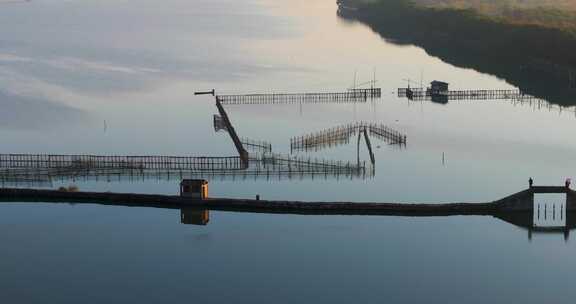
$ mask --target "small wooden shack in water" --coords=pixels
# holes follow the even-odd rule
[[[431,85],[429,89],[428,88],[428,93],[431,97],[432,102],[444,104],[448,103],[448,96],[449,84],[445,82],[435,80],[431,82]]]
[[[442,93],[446,93],[449,89],[449,83],[434,80],[434,81],[431,82],[430,92],[433,94],[438,93],[436,94]]]
[[[208,198],[208,181],[201,179],[183,179],[180,184],[180,197],[187,197],[199,199],[204,199]]]

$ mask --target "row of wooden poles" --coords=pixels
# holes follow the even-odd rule
[[[40,167],[28,168],[16,168],[0,170],[0,181],[4,183],[9,182],[21,182],[25,184],[30,182],[45,183],[57,180],[99,178],[97,176],[135,179],[158,176],[170,176],[175,177],[179,176],[198,177],[219,177],[223,178],[236,176],[243,177],[251,176],[256,177],[263,177],[278,176],[278,178],[290,178],[323,176],[327,177],[342,176],[354,178],[366,178],[365,163],[359,164],[353,164],[349,162],[324,160],[300,157],[294,157],[271,153],[250,157],[251,167],[241,170],[186,170],[170,168],[158,169],[143,169],[113,166],[109,167],[72,167],[44,168]]]
[[[272,144],[268,142],[264,141],[256,140],[244,137],[240,139],[245,148],[245,149],[259,152],[268,153],[272,152]]]
[[[519,90],[453,90],[436,92],[423,88],[398,88],[398,97],[405,98],[403,97],[408,97],[414,100],[427,100],[432,98],[435,96],[442,96],[454,100],[477,100],[500,99],[520,99],[525,100],[536,99],[536,98]]]
[[[321,103],[336,102],[352,102],[365,101],[368,99],[377,98],[381,97],[381,88],[370,88],[368,89],[353,89],[346,92],[326,93],[281,93],[259,94],[229,95],[218,95],[217,98],[223,105],[244,104],[281,104],[303,102]]]
[[[449,100],[457,100],[461,101],[468,100],[499,100],[497,99],[503,100],[507,99],[511,101],[513,105],[528,105],[533,108],[540,110],[556,110],[560,113],[564,112],[568,112],[576,114],[576,106],[564,106],[552,104],[544,100],[525,93],[519,90],[465,90],[463,91],[447,91],[444,96]],[[408,97],[414,101],[432,100],[434,96],[429,90],[421,88],[398,88],[398,97],[403,98]],[[489,91],[495,91],[492,93],[486,93]]]
[[[317,173],[337,171],[356,171],[364,169],[349,162],[323,160],[269,153],[262,153],[249,156],[250,168],[246,167],[240,157],[183,157],[161,156],[94,156],[86,155],[0,154],[0,176],[27,176],[31,174],[48,175],[72,175],[99,172],[111,172],[115,170],[119,172],[134,172],[148,170],[177,170],[201,172],[220,172],[224,174],[255,168],[256,171],[272,168],[282,171],[290,172],[299,171],[303,173],[315,171]]]
[[[292,150],[317,150],[324,147],[348,143],[350,139],[350,137],[364,130],[368,130],[370,134],[381,140],[395,144],[406,144],[407,139],[406,135],[384,125],[374,123],[358,122],[356,123],[348,124],[331,128],[310,134],[302,136],[291,138],[290,142]]]
[[[353,164],[350,162],[322,160],[281,155],[267,152],[255,155],[247,154],[245,146],[251,145],[259,147],[263,147],[271,152],[271,144],[263,142],[252,141],[245,139],[243,140],[239,138],[234,129],[223,106],[225,99],[223,96],[216,96],[216,104],[220,113],[221,119],[226,125],[228,132],[236,145],[239,152],[242,158],[247,157],[248,161],[246,167],[247,170],[283,172],[290,174],[293,172],[298,173],[309,173],[313,174],[320,173],[335,172],[338,174],[357,174],[365,171],[365,164]],[[294,96],[326,96],[340,93],[311,93],[309,94],[272,94],[276,96],[283,96],[287,98],[297,98]],[[358,89],[346,92],[352,94],[366,94],[365,90],[363,91]],[[265,95],[227,95],[230,96],[250,96],[247,98],[261,98]],[[371,95],[381,94],[380,89],[368,89]]]
[[[117,156],[83,155],[29,154],[0,154],[0,178],[4,180],[50,180],[55,177],[62,177],[95,176],[103,174],[136,175],[140,172],[161,171],[176,171],[197,174],[235,175],[241,172],[245,175],[327,175],[342,175],[359,176],[365,174],[365,164],[337,161],[331,161],[271,154],[271,144],[247,139],[241,140],[236,133],[221,102],[221,97],[216,96],[216,105],[220,113],[219,120],[225,127],[232,139],[239,153],[237,157],[201,157],[179,156]],[[300,98],[319,99],[369,96],[374,97],[381,95],[380,89],[357,89],[344,93],[281,94],[275,94],[274,98]],[[267,152],[255,156],[247,154],[244,144],[261,148]],[[247,97],[259,99],[264,97]]]
[[[240,157],[183,157],[161,156],[96,156],[74,155],[40,155],[0,154],[0,168],[4,168],[14,173],[27,171],[21,169],[45,169],[49,172],[73,172],[77,170],[105,169],[164,170],[219,171],[242,170]],[[348,162],[322,160],[268,153],[250,155],[250,162],[267,166],[285,165],[295,169],[300,168],[335,168],[344,169],[357,167]],[[0,174],[5,173],[4,169],[0,170]]]
[[[126,169],[111,171],[91,171],[63,174],[46,174],[29,171],[29,174],[20,173],[10,174],[0,174],[0,185],[5,186],[32,186],[51,187],[53,183],[69,181],[105,181],[109,182],[120,181],[136,182],[149,180],[164,181],[178,180],[190,178],[197,178],[227,180],[287,180],[326,179],[366,179],[374,177],[373,171],[367,170],[352,170],[346,171],[342,170],[322,171],[312,170],[308,171],[302,170],[282,170],[261,168],[256,169],[233,171],[171,171],[137,170]]]
[[[235,170],[242,169],[242,161],[240,157],[198,157],[176,156],[107,156],[85,155],[61,155],[39,154],[0,154],[0,168],[115,168],[138,169],[172,169],[195,170]]]
[[[328,160],[308,157],[292,156],[270,153],[266,153],[253,156],[251,156],[250,161],[257,169],[260,168],[278,170],[284,170],[288,172],[296,171],[313,172],[360,172],[364,171],[366,167],[365,163],[354,163],[347,161]]]

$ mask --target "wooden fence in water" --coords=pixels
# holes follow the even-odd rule
[[[434,92],[428,89],[422,88],[398,88],[398,97],[404,98],[405,97],[414,100],[431,100],[435,97],[443,97],[449,100],[485,100],[508,99],[537,99],[532,96],[526,94],[519,90],[452,90],[440,92]]]
[[[368,124],[368,130],[370,134],[380,140],[393,144],[406,145],[407,141],[407,136],[398,131],[386,126],[379,124],[371,123],[373,124]]]
[[[368,89],[352,89],[346,92],[326,93],[281,93],[259,94],[229,95],[218,95],[217,99],[224,105],[255,104],[272,104],[307,103],[339,103],[364,102],[369,99],[377,98],[381,98],[381,88],[370,88]]]
[[[331,128],[303,136],[291,138],[290,142],[292,151],[318,151],[324,148],[346,144],[350,142],[351,137],[361,132],[368,131],[370,135],[374,136],[378,139],[393,144],[406,144],[407,136],[386,126],[375,123],[358,122]]]
[[[49,186],[54,182],[75,181],[136,181],[148,179],[156,179],[199,178],[245,180],[250,179],[272,179],[276,180],[289,179],[323,178],[328,179],[353,178],[367,178],[373,176],[373,171],[367,170],[365,163],[354,163],[342,161],[335,161],[268,153],[256,155],[251,155],[246,168],[239,169],[235,167],[231,169],[215,168],[215,166],[182,166],[182,162],[170,162],[173,158],[160,158],[164,161],[143,165],[141,158],[136,163],[125,157],[104,157],[53,155],[42,155],[38,157],[31,155],[0,155],[0,185]],[[238,158],[237,164],[246,164]]]
[[[429,89],[419,88],[398,88],[398,97],[403,98],[407,98],[414,101],[434,101],[444,103],[451,101],[464,101],[487,100],[508,100],[514,105],[528,106],[535,110],[540,110],[557,111],[561,114],[565,112],[576,114],[576,106],[565,106],[552,104],[543,99],[525,93],[520,90],[465,90],[440,92],[433,94]]]
[[[210,171],[244,170],[248,169],[240,159],[240,157],[194,157],[160,156],[111,156],[77,155],[19,154],[0,154],[0,169],[62,169],[69,170],[102,169],[173,170]],[[350,162],[342,161],[323,160],[268,153],[253,155],[249,156],[249,164],[276,165],[287,165],[297,168],[356,168]]]
[[[272,151],[272,144],[268,142],[259,140],[256,140],[244,137],[240,139],[240,140],[245,148],[248,150],[255,152],[264,153],[271,153]]]
[[[243,170],[247,168],[247,164],[239,157],[198,157],[176,156],[110,156],[88,155],[60,155],[38,154],[0,154],[0,168],[8,168],[12,169],[25,168],[64,168],[75,169],[98,168],[139,169],[182,170]]]

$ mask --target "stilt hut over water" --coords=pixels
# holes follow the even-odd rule
[[[208,181],[201,179],[184,179],[180,184],[180,197],[186,197],[204,199],[208,197]]]
[[[440,81],[435,81],[437,80],[433,81],[432,80],[430,90],[432,94],[432,95],[441,93],[445,93],[448,91],[449,85],[448,83]]]

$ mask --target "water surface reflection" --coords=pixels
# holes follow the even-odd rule
[[[562,105],[575,105],[576,89],[576,58],[572,51],[576,46],[576,41],[572,36],[552,30],[533,27],[519,27],[512,25],[507,25],[471,18],[465,14],[451,11],[433,10],[419,10],[407,5],[404,0],[381,1],[373,5],[361,1],[343,0],[337,15],[345,20],[363,22],[389,42],[401,45],[416,45],[425,49],[427,53],[455,66],[473,69],[482,73],[488,73],[503,79],[531,95]],[[346,6],[352,6],[359,9],[350,9]]]

